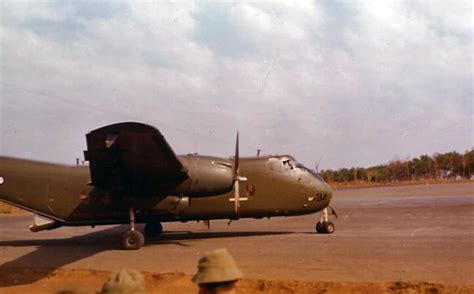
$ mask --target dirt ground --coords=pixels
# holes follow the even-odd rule
[[[30,214],[30,212],[24,210],[7,204],[5,203],[0,202],[0,214],[8,214],[23,215]]]
[[[232,253],[245,276],[239,293],[474,293],[474,184],[465,184],[347,189],[336,190],[333,205],[340,217],[334,220],[336,231],[333,235],[319,235],[314,233],[314,225],[320,215],[258,220],[242,219],[228,226],[226,221],[212,221],[210,230],[197,223],[164,223],[165,232],[161,237],[148,240],[143,248],[137,251],[122,251],[119,243],[126,226],[82,227],[67,227],[48,232],[30,233],[27,228],[31,221],[31,215],[0,215],[0,293],[73,293],[93,293],[98,291],[110,272],[122,268],[132,268],[145,273],[147,289],[153,293],[197,293],[197,288],[190,281],[199,257],[209,250],[225,247]]]
[[[298,293],[304,294],[325,293],[411,293],[473,293],[474,286],[459,286],[420,282],[406,282],[398,281],[390,283],[321,282],[286,280],[267,280],[245,279],[239,283],[239,293],[273,293],[277,294]],[[12,284],[21,283],[25,276],[42,276],[36,283],[0,288],[0,293],[4,294],[15,293],[42,293],[73,294],[99,293],[104,282],[111,272],[92,270],[68,270],[60,269],[52,271],[45,269],[12,269],[0,268],[0,278],[10,280]],[[182,294],[199,292],[197,286],[191,282],[191,276],[181,273],[153,273],[143,272],[146,289],[149,293],[169,293]]]

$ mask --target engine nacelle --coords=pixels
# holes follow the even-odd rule
[[[178,195],[197,197],[213,196],[229,192],[233,189],[234,170],[232,161],[226,159],[215,157],[192,155],[178,157],[187,171],[188,178],[177,187],[176,188],[175,193]]]

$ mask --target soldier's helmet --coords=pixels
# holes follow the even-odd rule
[[[218,249],[208,253],[199,260],[198,267],[198,272],[194,276],[192,280],[194,283],[201,284],[219,283],[223,282],[234,281],[239,279],[243,277],[243,275],[236,265],[234,259],[226,249]]]
[[[100,293],[103,294],[123,294],[127,293],[136,294],[141,294],[145,293],[144,279],[142,275],[138,272],[131,270],[122,269],[119,271],[113,272],[104,284]]]

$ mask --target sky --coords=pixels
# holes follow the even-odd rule
[[[86,148],[85,134],[104,125],[126,121],[138,121],[152,125],[159,129],[177,154],[195,153],[228,157],[234,154],[236,131],[240,132],[241,155],[254,156],[259,148],[263,154],[290,154],[309,167],[334,168],[358,166],[365,167],[398,159],[406,159],[428,153],[470,150],[474,144],[473,99],[473,4],[469,1],[349,1],[216,2],[204,1],[195,2],[49,1],[34,2],[5,0],[0,3],[0,155],[73,164]]]

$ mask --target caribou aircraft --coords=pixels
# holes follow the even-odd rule
[[[122,238],[123,249],[138,249],[145,243],[144,235],[135,227],[135,223],[145,223],[144,232],[149,238],[162,234],[162,222],[210,221],[216,219],[236,220],[242,218],[252,218],[259,219],[267,217],[304,215],[322,211],[324,216],[315,225],[316,232],[330,234],[334,232],[334,224],[329,221],[329,211],[336,214],[329,205],[332,197],[332,190],[320,176],[296,161],[292,156],[277,156],[239,157],[239,137],[237,132],[235,157],[225,158],[193,154],[177,156],[158,129],[146,124],[134,122],[125,122],[105,126],[86,134],[87,150],[83,152],[89,165],[69,166],[0,156],[0,200],[34,213],[36,217],[29,229],[33,232],[56,229],[62,226],[92,226],[110,224],[129,224],[130,228]]]

